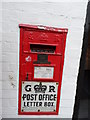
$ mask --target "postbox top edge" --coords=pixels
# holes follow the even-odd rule
[[[37,30],[41,29],[40,30],[52,31],[55,32],[53,31],[58,32],[66,32],[67,34],[68,30],[67,28],[59,28],[46,26],[40,25],[36,25],[24,24],[19,24],[19,28],[22,28],[20,27],[24,28],[28,28],[39,29]]]

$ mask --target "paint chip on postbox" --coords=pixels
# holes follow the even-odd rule
[[[34,78],[46,78],[53,79],[54,71],[54,67],[34,67]]]

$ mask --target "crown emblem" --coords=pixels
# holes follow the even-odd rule
[[[39,85],[35,85],[34,87],[35,93],[45,93],[45,92],[47,88],[47,86],[46,85],[42,85],[41,81]]]

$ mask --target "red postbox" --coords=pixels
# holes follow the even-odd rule
[[[23,24],[21,24],[19,25],[20,29],[20,44],[19,71],[19,88],[18,107],[18,113],[21,115],[56,115],[58,114],[60,98],[61,85],[63,68],[64,60],[65,45],[66,41],[66,37],[68,30],[66,29],[57,28],[42,26],[38,26]]]

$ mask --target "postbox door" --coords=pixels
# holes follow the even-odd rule
[[[37,54],[28,54],[26,55],[25,55],[21,58],[23,59],[22,62],[23,60],[21,67],[21,74],[22,80],[27,80],[32,81],[30,80],[35,81],[35,80],[37,81],[41,81],[39,80],[45,81],[43,80],[47,81],[49,80],[51,81],[55,81],[59,82],[60,78],[61,64],[62,56],[59,56],[55,55],[57,56],[53,55],[55,56],[48,55],[48,62],[50,63],[37,63]],[[49,66],[49,70],[53,71],[47,74],[46,68],[48,68]],[[53,74],[51,76],[51,78],[49,74]],[[37,68],[37,71],[34,69]],[[40,69],[40,70],[38,69],[39,67]],[[43,71],[44,70],[46,71]],[[44,77],[45,76],[47,77]]]

